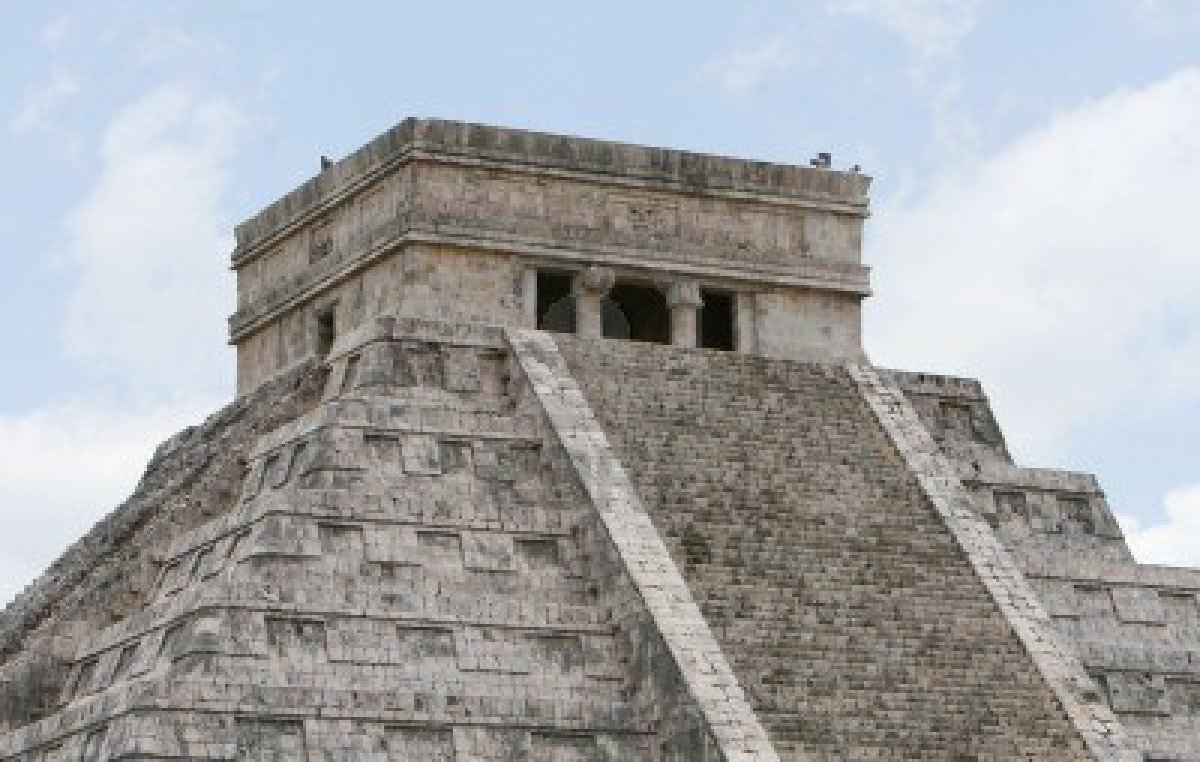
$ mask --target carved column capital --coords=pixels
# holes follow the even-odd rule
[[[701,298],[699,285],[695,281],[685,280],[671,282],[666,291],[666,298],[668,306],[672,308],[681,307],[700,308],[703,303]]]
[[[597,266],[589,266],[575,276],[573,283],[573,292],[578,295],[583,294],[594,295],[603,297],[610,291],[615,283],[615,273],[610,268]]]

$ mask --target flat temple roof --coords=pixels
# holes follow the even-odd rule
[[[374,175],[417,155],[465,157],[556,170],[635,179],[673,186],[678,190],[737,192],[760,196],[831,203],[867,210],[867,193],[872,178],[857,172],[774,163],[678,150],[438,119],[408,118],[288,193],[236,227],[237,249],[242,251]]]

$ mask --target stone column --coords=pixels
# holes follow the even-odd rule
[[[671,343],[678,346],[695,347],[698,341],[698,310],[703,305],[698,284],[692,281],[677,281],[670,285],[667,292],[667,302],[671,315]]]
[[[521,286],[523,307],[524,327],[538,329],[537,300],[537,284],[538,280],[536,267],[528,266],[523,269],[521,276]]]
[[[604,267],[591,266],[576,275],[573,284],[573,294],[575,298],[576,330],[577,335],[589,337],[603,337],[603,318],[602,307],[605,298],[615,283],[615,276],[612,270]]]
[[[755,293],[737,292],[735,296],[734,310],[735,334],[735,350],[741,353],[752,354],[757,352],[757,335],[756,298]]]

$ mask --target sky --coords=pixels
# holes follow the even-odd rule
[[[858,163],[875,179],[864,251],[876,292],[865,307],[866,350],[877,365],[981,378],[1019,463],[1096,472],[1141,561],[1200,566],[1200,468],[1193,439],[1200,421],[1200,0],[852,0],[438,3],[198,2],[26,3],[0,0],[0,155],[5,169],[0,187],[0,331],[6,346],[0,379],[0,604],[8,600],[131,491],[157,443],[232,399],[234,362],[224,328],[235,299],[229,264],[233,225],[317,172],[320,155],[342,156],[406,116],[433,116],[801,164],[827,150],[839,169]]]

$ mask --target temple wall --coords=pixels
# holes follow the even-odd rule
[[[551,176],[505,169],[422,163],[415,168],[412,220],[442,231],[458,231],[480,236],[498,235],[587,250],[595,248],[644,252],[646,257],[676,264],[708,265],[736,270],[785,269],[811,259],[857,266],[860,256],[862,221],[860,217],[749,199],[724,198],[643,187],[625,187],[608,178]]]
[[[380,314],[458,320],[495,325],[522,325],[526,322],[523,265],[513,256],[481,250],[430,244],[410,244],[401,250],[381,258],[349,278],[323,290],[318,296],[285,312],[238,344],[238,393],[246,393],[273,376],[314,358],[317,348],[316,323],[318,314],[332,312],[336,334],[342,336]]]
[[[267,297],[273,292],[292,289],[307,271],[332,262],[344,261],[352,256],[369,250],[398,232],[398,219],[410,202],[411,170],[401,169],[396,172],[382,177],[356,195],[342,200],[336,205],[312,219],[286,229],[260,254],[238,268],[238,309],[246,308]]]
[[[520,286],[517,267],[575,271],[594,266],[611,268],[623,277],[665,285],[684,278],[757,299],[757,322],[747,329],[742,351],[806,359],[849,359],[861,356],[859,302],[870,290],[860,255],[869,179],[855,172],[787,166],[432,120],[410,120],[327,170],[239,227],[233,265],[238,277],[238,308],[230,320],[231,340],[239,349],[239,391],[243,393],[301,359],[307,351],[304,325],[329,303],[337,302],[338,319],[354,326],[364,315],[405,314],[524,327],[529,313],[510,304]],[[378,268],[400,255],[400,272]]]
[[[859,298],[841,294],[802,289],[776,289],[755,295],[757,353],[768,357],[831,362],[860,361],[863,357],[861,335],[861,302]]]

